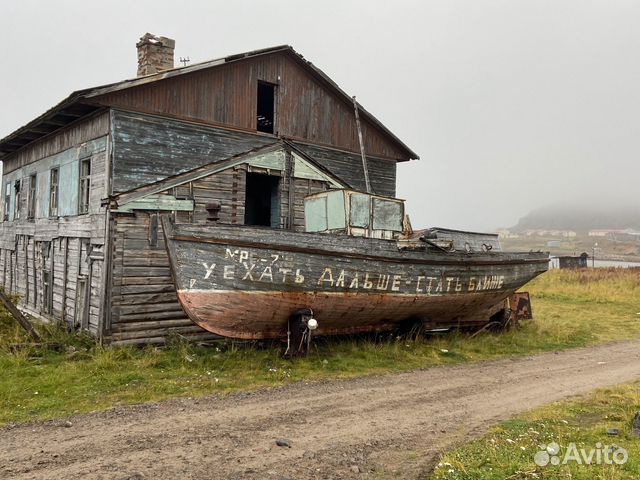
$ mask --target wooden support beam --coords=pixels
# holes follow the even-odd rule
[[[24,330],[28,333],[35,342],[41,342],[41,338],[33,326],[27,319],[18,309],[4,292],[4,289],[0,289],[0,301],[3,305],[9,312]]]
[[[62,297],[61,318],[61,322],[66,323],[67,292],[68,272],[68,262],[69,242],[69,238],[64,236],[64,251],[63,255],[64,261],[63,271],[62,290]]]

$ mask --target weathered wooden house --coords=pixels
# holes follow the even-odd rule
[[[138,44],[138,78],[76,92],[40,116],[0,141],[0,158],[4,166],[2,182],[2,223],[0,227],[0,281],[8,292],[19,295],[21,308],[30,314],[91,331],[103,341],[118,344],[150,342],[161,343],[172,329],[195,340],[212,335],[191,323],[177,301],[158,215],[170,214],[175,222],[249,224],[296,230],[304,229],[303,197],[332,188],[364,189],[365,183],[353,101],[329,77],[288,46],[273,47],[180,68],[173,68],[173,40],[146,34]],[[397,163],[419,157],[366,110],[358,107],[373,193],[394,196]]]

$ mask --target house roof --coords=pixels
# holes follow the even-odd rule
[[[175,68],[158,73],[139,77],[101,86],[76,91],[37,118],[0,140],[0,158],[16,151],[32,142],[52,133],[61,128],[103,107],[93,103],[92,98],[105,94],[155,82],[166,79],[250,58],[281,52],[288,54],[311,73],[328,88],[333,91],[346,102],[352,103],[352,98],[337,85],[331,78],[288,45],[277,46],[243,53],[182,67]],[[418,159],[418,155],[414,152],[376,118],[358,103],[358,108],[361,116],[367,119],[404,150],[409,158]]]

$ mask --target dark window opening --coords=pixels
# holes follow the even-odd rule
[[[257,130],[261,132],[275,134],[275,85],[261,82],[258,82],[257,91]]]
[[[31,174],[29,181],[28,204],[27,215],[27,219],[32,221],[35,217],[36,203],[36,178],[37,180],[36,174]]]
[[[14,199],[14,220],[20,219],[20,211],[21,197],[22,193],[21,192],[22,180],[16,180],[14,183],[15,196]]]
[[[247,173],[246,178],[245,222],[246,225],[267,226],[275,228],[279,228],[279,212],[278,197],[279,177],[271,176],[265,174]]]
[[[49,210],[49,216],[57,216],[58,208],[58,192],[59,176],[59,172],[58,168],[55,168],[50,171],[50,187]]]

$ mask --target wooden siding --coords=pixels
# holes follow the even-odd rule
[[[366,190],[362,160],[360,155],[322,147],[299,143],[293,143],[297,148],[351,186],[352,188],[364,191]],[[367,162],[372,190],[375,194],[394,197],[396,193],[396,162],[384,159],[372,157],[367,157]]]
[[[158,221],[156,231],[150,218],[159,214],[155,211],[139,210],[127,214],[114,213],[114,230],[111,311],[111,326],[106,338],[113,344],[164,343],[172,331],[194,340],[205,340],[217,338],[191,322],[180,306],[172,279],[161,226]],[[217,227],[208,220],[206,204],[219,201],[221,207],[218,224],[243,224],[247,170],[262,171],[261,167],[245,164],[241,164],[211,175],[181,184],[159,194],[179,198],[188,198],[194,201],[194,212],[173,212],[174,221],[180,223],[210,224],[212,229]],[[304,230],[304,196],[329,188],[329,182],[304,178],[293,178],[288,181],[281,181],[279,194],[281,227],[288,225],[289,211],[288,205],[292,200],[294,222],[292,229],[299,231]],[[268,170],[272,174],[286,178],[286,171]],[[294,190],[290,196],[290,185]]]
[[[329,145],[359,153],[359,145],[352,103],[336,93],[286,53],[280,52],[226,64],[99,96],[92,99],[101,104],[134,111],[171,116],[252,131],[256,131],[257,82],[264,81],[277,85],[276,98],[276,133],[284,137],[297,138],[319,144]],[[371,122],[363,117],[362,128],[366,152],[371,155],[398,160],[409,160],[407,153],[394,141]]]
[[[113,193],[123,192],[185,172],[201,166],[225,160],[230,157],[274,142],[274,138],[203,126],[161,117],[117,111],[113,112]],[[325,147],[296,143],[296,147],[350,186],[361,190],[365,189],[364,174],[360,155]],[[368,157],[371,183],[375,194],[395,196],[396,161],[372,157]]]
[[[203,178],[176,188],[176,194],[185,193],[185,188],[191,191],[191,197],[194,201],[194,211],[190,221],[197,223],[206,223],[208,215],[206,204],[216,201],[220,202],[219,222],[227,224],[244,224],[245,200],[246,166],[243,165],[223,171],[218,174]]]
[[[65,323],[71,327],[86,329],[97,334],[99,330],[101,308],[100,306],[102,265],[101,246],[94,246],[90,254],[88,247],[90,241],[77,238],[59,237],[51,241],[36,240],[33,236],[17,235],[14,250],[0,248],[0,279],[6,291],[20,297],[20,307],[29,313],[55,321]],[[84,298],[79,299],[77,288],[79,279],[83,279],[88,288],[83,291]],[[45,290],[45,271],[49,276],[50,290]],[[80,300],[87,308],[80,312],[76,307]]]
[[[105,111],[91,116],[85,120],[76,122],[72,125],[30,144],[18,151],[3,158],[3,174],[9,173],[17,169],[72,148],[82,148],[83,144],[97,138],[105,136],[109,133],[109,113]]]
[[[116,344],[139,343],[164,343],[171,330],[191,339],[210,339],[214,337],[192,323],[183,311],[177,300],[161,230],[159,225],[157,245],[152,247],[149,241],[150,216],[156,213],[144,212],[137,212],[133,215],[116,215],[114,219],[114,231],[111,300],[111,331],[107,333],[109,342]]]
[[[161,179],[188,171],[200,166],[224,160],[233,156],[274,142],[273,138],[201,126],[159,117],[114,111],[113,116],[113,193],[124,192]]]
[[[89,159],[91,163],[91,169],[90,214],[97,214],[101,212],[101,200],[107,196],[107,148],[108,140],[106,136],[86,142],[81,146],[69,148],[64,151],[28,164],[3,175],[2,194],[4,199],[7,182],[11,184],[10,196],[15,197],[13,183],[17,180],[23,180],[20,198],[19,219],[24,221],[27,217],[27,203],[30,179],[32,175],[36,175],[37,182],[36,191],[36,219],[49,219],[50,172],[52,168],[59,168],[58,183],[58,216],[63,217],[74,216],[78,214],[78,183],[79,163],[81,159]],[[13,222],[15,213],[12,208],[8,216],[9,220]],[[12,197],[12,206],[15,201]]]
[[[106,208],[101,205],[108,192],[108,159],[109,141],[104,131],[105,115],[85,124],[81,124],[59,136],[54,135],[13,155],[11,159],[15,168],[3,175],[3,190],[9,184],[21,179],[22,186],[17,217],[11,211],[10,220],[0,223],[0,267],[2,284],[6,290],[20,297],[19,305],[27,312],[53,321],[66,323],[71,327],[88,330],[99,336],[101,332],[103,291],[104,257]],[[88,214],[78,215],[78,172],[80,159],[89,159],[91,167],[91,176]],[[59,168],[58,209],[59,216],[49,217],[50,172],[52,168]],[[36,178],[36,201],[35,218],[27,219],[28,186],[34,174]],[[98,132],[104,135],[88,139]],[[47,153],[51,155],[40,158],[40,154]]]

